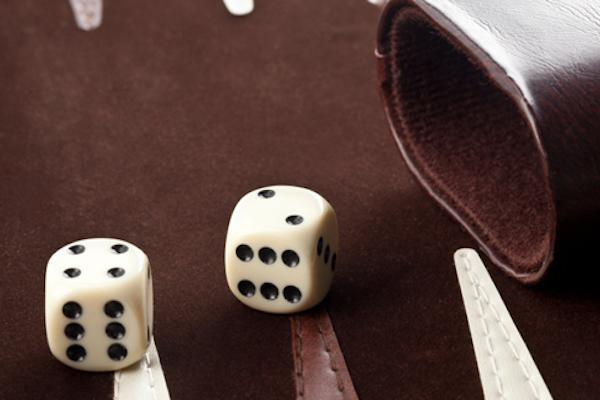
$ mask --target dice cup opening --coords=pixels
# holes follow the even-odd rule
[[[555,233],[556,218],[545,153],[536,139],[536,133],[528,122],[527,111],[515,94],[503,89],[492,77],[497,78],[498,71],[491,72],[458,40],[414,8],[405,8],[384,24],[380,36],[380,52],[384,61],[382,89],[389,120],[402,153],[412,171],[429,193],[453,215],[479,242],[492,261],[524,282],[536,281],[542,274],[552,257]]]

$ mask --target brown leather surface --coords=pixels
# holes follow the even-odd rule
[[[42,7],[37,0],[0,1],[0,213],[3,222],[0,231],[0,350],[0,399],[111,399],[112,375],[76,372],[53,360],[45,342],[43,323],[43,282],[46,260],[58,247],[78,238],[96,236],[122,237],[140,246],[149,256],[154,270],[156,341],[173,399],[292,399],[296,394],[289,318],[252,311],[237,302],[227,290],[223,264],[223,250],[228,218],[239,197],[253,188],[280,182],[310,187],[325,196],[336,209],[340,225],[341,251],[335,279],[326,305],[356,391],[361,399],[470,399],[482,397],[473,351],[451,256],[455,248],[475,245],[412,179],[391,139],[378,96],[373,49],[379,10],[362,0],[258,0],[256,12],[247,18],[231,18],[219,1],[172,0],[168,7],[139,0],[106,1],[104,24],[96,32],[77,31],[67,1],[49,2]],[[600,366],[598,270],[594,263],[571,259],[575,251],[568,251],[546,283],[530,290],[492,268],[491,274],[555,398],[600,398],[597,374]]]
[[[326,399],[357,400],[358,398],[328,313],[323,307],[319,306],[313,309],[298,315],[290,316],[292,336],[292,348],[294,359],[294,372],[296,392],[296,399],[303,400],[321,400]]]
[[[468,229],[497,265],[524,282],[536,282],[542,277],[553,259],[557,220],[559,245],[580,241],[590,228],[597,227],[600,213],[600,142],[598,113],[600,109],[599,41],[590,39],[600,36],[599,20],[600,4],[597,0],[578,1],[566,4],[543,0],[486,3],[469,0],[392,0],[388,4],[380,25],[378,49],[383,93],[390,122],[402,151],[413,172],[434,198]],[[573,225],[583,234],[573,235]]]

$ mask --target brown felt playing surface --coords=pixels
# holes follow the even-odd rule
[[[475,243],[433,203],[411,177],[390,135],[377,91],[374,52],[378,10],[363,0],[258,0],[255,13],[242,19],[229,16],[220,1],[175,0],[165,4],[136,0],[106,1],[103,25],[95,32],[77,30],[67,1],[7,0],[0,2],[0,267],[0,346],[1,352],[0,399],[111,399],[113,375],[84,373],[69,369],[52,358],[46,344],[43,315],[44,270],[48,258],[59,247],[78,238],[104,236],[124,238],[146,251],[153,266],[156,340],[172,399],[292,399],[294,388],[289,318],[261,313],[242,306],[227,290],[222,256],[228,217],[239,197],[255,187],[283,183],[309,187],[327,198],[338,212],[341,246],[336,275],[327,305],[355,387],[361,399],[471,399],[483,396],[452,260],[454,249]],[[596,375],[600,365],[600,317],[597,273],[590,272],[585,281],[559,274],[540,288],[525,288],[493,268],[492,275],[555,398],[600,398]]]

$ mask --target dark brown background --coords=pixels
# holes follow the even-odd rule
[[[389,134],[376,89],[376,68],[373,53],[378,9],[361,0],[259,0],[255,14],[242,19],[229,16],[220,1],[203,2],[180,0],[155,5],[141,0],[107,1],[103,26],[90,34],[77,30],[67,1],[12,0],[0,2],[0,236],[0,346],[1,352],[0,398],[61,399],[109,399],[112,394],[112,375],[72,371],[51,358],[44,338],[43,295],[45,262],[57,248],[78,238],[104,236],[123,238],[140,246],[151,258],[155,281],[156,339],[173,399],[238,398],[284,399],[294,396],[289,318],[258,313],[242,306],[228,293],[223,269],[223,250],[228,217],[239,196],[259,186],[282,183],[306,186],[324,195],[338,211],[342,248],[337,275],[327,305],[356,388],[362,399],[411,398],[478,398],[482,394],[452,259],[455,248],[474,245],[450,219],[437,209],[410,177]],[[525,288],[492,270],[493,276],[555,398],[598,398],[600,393],[596,378],[600,360],[600,318],[597,283],[561,273],[540,288]]]

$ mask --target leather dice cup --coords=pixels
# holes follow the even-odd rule
[[[435,200],[467,229],[495,264],[524,283],[537,282],[547,273],[548,267],[561,251],[585,240],[593,226],[598,226],[600,201],[600,81],[596,79],[600,65],[600,43],[589,38],[598,36],[600,28],[592,19],[581,18],[579,12],[558,12],[551,2],[536,0],[524,2],[479,2],[463,0],[392,0],[386,6],[380,19],[377,54],[380,76],[380,88],[389,122],[404,159],[415,176]]]

